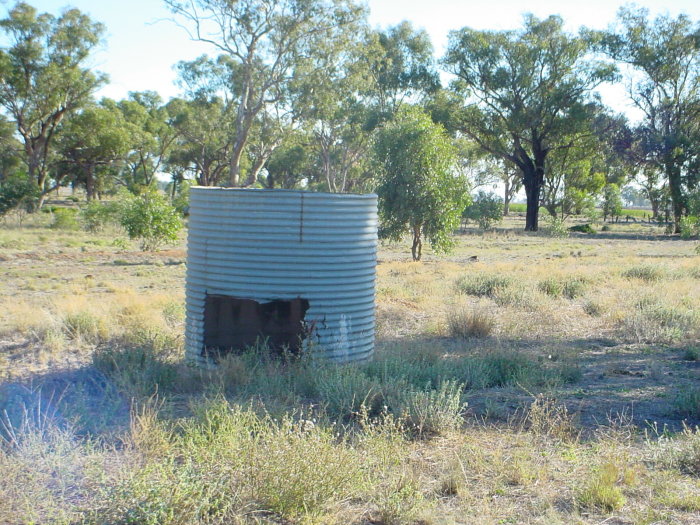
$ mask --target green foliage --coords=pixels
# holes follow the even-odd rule
[[[680,226],[680,234],[681,238],[686,239],[690,239],[695,237],[700,236],[700,218],[695,216],[689,216],[681,218],[679,226]]]
[[[624,505],[626,500],[619,485],[622,473],[617,465],[609,462],[604,464],[592,473],[590,478],[578,492],[576,495],[576,501],[581,508],[610,512],[618,509]]]
[[[675,412],[682,416],[687,417],[696,418],[700,417],[700,387],[688,387],[678,392],[673,401],[673,405]]]
[[[388,396],[387,403],[419,436],[441,433],[458,428],[463,422],[462,414],[466,405],[461,400],[464,385],[452,380],[445,380],[435,388],[431,388],[430,384],[421,389],[399,389],[394,391]]]
[[[551,277],[540,281],[538,288],[544,293],[553,297],[565,297],[569,299],[573,299],[582,295],[586,286],[586,282],[579,278],[563,278]]]
[[[546,232],[550,237],[564,238],[569,236],[569,232],[567,228],[564,220],[557,216],[548,216],[546,223]]]
[[[24,2],[18,2],[0,23],[5,45],[0,52],[0,77],[2,85],[0,92],[0,104],[16,124],[30,178],[42,192],[47,189],[52,147],[58,129],[75,111],[86,103],[94,91],[104,84],[106,77],[94,74],[85,67],[91,52],[99,42],[104,27],[76,9],[66,9],[58,18],[48,13],[38,13],[35,8]],[[52,175],[58,183],[69,172],[57,169]]]
[[[623,205],[622,204],[621,192],[619,186],[615,184],[608,184],[604,187],[602,207],[603,215],[603,219],[606,220],[609,218],[614,219],[618,217],[622,214]]]
[[[133,145],[138,130],[124,119],[121,113],[114,107],[112,102],[106,99],[100,106],[87,107],[64,124],[57,142],[57,147],[61,156],[60,170],[73,173],[73,184],[83,186],[86,191],[87,200],[91,201],[110,188],[112,181],[109,176],[113,174],[112,164],[123,158]]]
[[[590,121],[596,111],[596,104],[588,104],[593,87],[613,77],[614,67],[591,61],[588,42],[583,38],[565,33],[563,20],[555,15],[542,20],[527,14],[523,29],[515,31],[479,31],[467,27],[450,32],[447,52],[443,62],[449,72],[457,76],[451,87],[466,98],[466,108],[461,109],[459,130],[474,140],[490,153],[517,167],[521,172],[531,213],[526,221],[526,230],[538,230],[537,213],[545,177],[550,177],[548,154],[576,145],[590,136]]]
[[[480,229],[485,230],[491,228],[494,224],[500,222],[503,217],[503,203],[502,199],[494,194],[480,191],[474,198],[471,204],[466,207],[462,213],[463,218],[477,222]]]
[[[230,135],[227,173],[230,185],[254,184],[261,168],[274,150],[270,145],[280,143],[289,126],[288,112],[279,105],[270,104],[270,100],[280,101],[284,94],[285,103],[294,99],[297,113],[313,111],[315,104],[313,89],[304,89],[303,80],[319,75],[327,68],[337,71],[337,63],[326,63],[324,58],[361,33],[360,21],[364,19],[362,9],[351,1],[309,0],[282,0],[272,3],[262,0],[239,2],[199,0],[186,3],[175,0],[166,0],[166,5],[195,35],[203,20],[213,24],[214,33],[200,37],[224,53],[214,59],[204,56],[184,66],[183,83],[194,99],[211,100],[225,94],[225,98],[234,102],[225,104],[228,110],[223,121],[214,120],[207,124],[228,129]],[[252,160],[250,169],[243,172],[243,161]]]
[[[120,206],[118,202],[103,202],[94,200],[89,202],[80,209],[80,220],[84,229],[89,232],[94,233],[102,231],[109,223],[118,223],[120,211]]]
[[[175,196],[172,200],[172,205],[177,211],[180,216],[185,217],[189,216],[189,205],[190,187],[192,186],[192,182],[187,180],[182,180],[178,186],[178,190]]]
[[[414,260],[420,260],[423,236],[428,239],[434,251],[445,252],[453,246],[452,232],[459,226],[459,218],[468,200],[466,181],[453,173],[455,150],[442,126],[434,124],[427,114],[415,107],[408,107],[399,112],[398,117],[379,132],[375,146],[375,150],[380,172],[380,182],[377,189],[381,218],[380,237],[398,240],[409,231],[413,236],[412,256]]]
[[[569,231],[590,234],[594,234],[597,232],[596,231],[590,224],[586,223],[587,224],[581,224],[573,226],[568,228]]]
[[[27,211],[31,211],[34,207],[39,197],[39,191],[37,186],[25,176],[21,175],[14,175],[6,178],[0,179],[0,218],[15,209],[20,208]]]
[[[53,220],[51,227],[55,229],[70,230],[78,230],[80,226],[78,219],[78,210],[75,208],[56,208],[53,212]]]
[[[697,37],[699,24],[683,13],[674,18],[667,14],[661,15],[652,20],[647,9],[635,6],[626,6],[619,10],[616,31],[593,33],[599,45],[611,58],[631,66],[629,74],[629,85],[632,98],[645,116],[633,135],[632,153],[638,163],[640,159],[650,172],[658,172],[665,179],[672,204],[675,228],[687,211],[689,195],[698,182],[697,166],[700,140],[696,119],[688,116],[695,113],[700,95],[700,41]],[[649,199],[659,201],[652,185],[647,192]]]
[[[460,292],[469,295],[494,298],[498,293],[507,288],[510,288],[514,283],[512,279],[506,276],[485,274],[480,273],[464,276],[457,283],[457,287]]]
[[[150,190],[140,195],[129,198],[123,205],[120,216],[120,223],[126,230],[130,239],[141,239],[141,249],[145,251],[155,250],[163,244],[177,242],[178,234],[183,226],[182,222],[175,208],[169,204],[165,198],[157,192]]]

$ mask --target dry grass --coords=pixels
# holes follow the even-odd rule
[[[408,263],[403,244],[381,248],[377,288],[378,345],[375,362],[362,366],[333,368],[306,361],[282,362],[260,353],[228,356],[216,371],[193,370],[182,363],[184,248],[146,255],[114,242],[115,232],[93,235],[49,229],[45,217],[38,223],[0,229],[0,366],[6,371],[0,387],[0,441],[0,523],[479,523],[695,523],[699,510],[697,403],[697,368],[693,359],[700,331],[700,260],[691,243],[651,238],[642,225],[616,225],[611,238],[577,236],[561,239],[509,230],[460,236],[457,252],[443,259],[426,252],[424,264]],[[643,434],[644,419],[658,421],[656,433]],[[608,419],[632,406],[633,416]]]

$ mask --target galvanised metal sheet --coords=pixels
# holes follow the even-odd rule
[[[375,319],[375,277],[377,241],[377,195],[336,194],[281,190],[264,190],[194,187],[190,191],[190,212],[188,237],[186,351],[189,360],[205,363],[203,352],[204,308],[206,295],[221,295],[264,302],[302,298],[310,302],[304,321],[314,326],[312,351],[337,362],[361,361],[370,358],[373,352]]]

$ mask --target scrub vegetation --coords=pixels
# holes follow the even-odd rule
[[[601,239],[582,233],[564,238],[521,232],[522,216],[509,217],[498,230],[485,232],[474,225],[456,237],[456,251],[448,257],[425,251],[422,263],[407,262],[402,243],[381,246],[377,288],[378,339],[374,361],[354,366],[333,366],[304,357],[273,357],[262,344],[240,355],[228,355],[213,371],[190,367],[183,360],[185,244],[161,252],[144,252],[112,223],[95,233],[52,227],[51,214],[33,214],[21,226],[8,220],[0,232],[1,282],[0,391],[0,523],[598,523],[607,519],[644,523],[693,523],[700,509],[700,451],[697,350],[700,340],[700,260],[692,242],[659,235],[656,226],[627,225]]]

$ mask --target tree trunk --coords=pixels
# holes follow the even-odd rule
[[[527,202],[525,231],[538,231],[540,201],[541,193],[543,182],[543,178],[541,170],[533,167],[523,172],[523,184],[525,188]]]
[[[538,227],[539,211],[542,188],[544,184],[545,160],[549,150],[543,146],[541,138],[537,136],[533,129],[532,146],[532,158],[519,143],[516,143],[516,155],[520,161],[516,163],[521,170],[527,201],[526,222],[525,231],[537,231]]]
[[[412,257],[413,261],[420,261],[422,253],[421,226],[420,224],[412,226],[413,234],[412,253]]]
[[[511,191],[510,182],[508,178],[506,178],[505,183],[504,199],[503,216],[506,217],[509,215],[509,209],[511,197]]]
[[[680,233],[680,222],[685,209],[685,204],[681,184],[681,175],[679,167],[671,160],[666,163],[666,173],[668,180],[673,214],[674,226],[674,233]]]
[[[236,187],[240,185],[240,177],[241,175],[240,162],[242,155],[245,142],[241,140],[237,140],[233,149],[231,159],[229,164],[230,168],[229,177],[229,186]]]
[[[88,202],[95,200],[96,194],[96,187],[94,173],[94,167],[90,165],[85,167],[86,187],[86,198]]]

